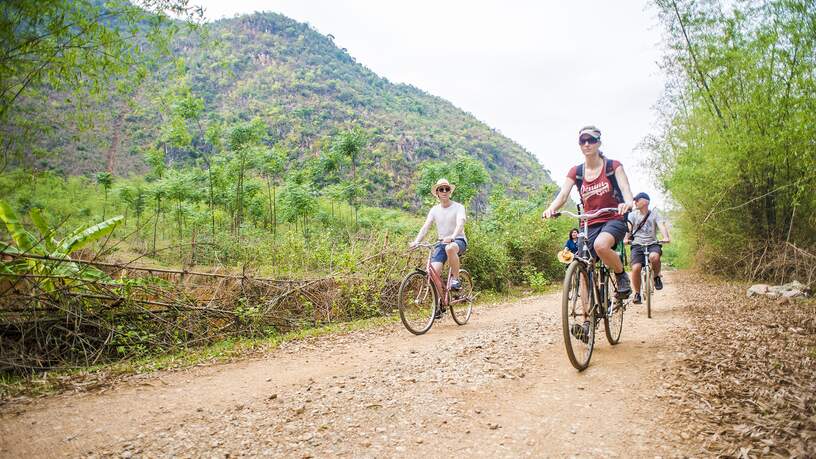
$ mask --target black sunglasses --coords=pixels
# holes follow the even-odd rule
[[[589,137],[585,138],[579,139],[579,145],[590,144],[595,144],[599,142],[599,139],[597,139],[593,137]]]
[[[437,187],[437,192],[440,192],[447,193],[451,191],[451,188],[447,187],[439,187],[438,189]]]

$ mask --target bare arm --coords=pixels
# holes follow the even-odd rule
[[[433,223],[433,219],[432,218],[430,210],[424,224],[423,225],[414,241],[409,246],[414,247],[417,245],[423,240],[430,228]]]
[[[633,225],[630,219],[628,217],[626,220],[627,231],[625,235],[623,240],[624,244],[628,244],[631,242],[632,236]]]
[[[615,170],[615,176],[619,187],[623,195],[624,202],[619,205],[619,213],[622,214],[631,209],[633,200],[631,189],[627,176],[622,165]]]
[[[663,238],[662,240],[667,243],[670,243],[671,239],[668,228],[668,226],[665,221],[659,221],[658,223],[658,227],[660,231]]]
[[[568,177],[565,180],[559,193],[554,200],[550,205],[544,212],[542,216],[544,218],[551,218],[554,213],[563,206],[567,199],[572,188],[575,184],[574,180]]]

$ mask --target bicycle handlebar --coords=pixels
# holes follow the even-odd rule
[[[602,208],[590,213],[578,214],[573,213],[569,211],[561,211],[553,213],[553,217],[557,217],[563,214],[576,218],[580,220],[586,220],[597,217],[606,213],[618,212],[619,208]]]
[[[420,247],[425,248],[432,248],[434,247],[441,242],[442,242],[442,239],[438,239],[437,241],[433,243],[423,242],[419,243],[414,247],[409,250],[415,250]]]
[[[647,247],[653,244],[649,244],[637,243],[633,241],[631,241],[627,243],[632,246],[638,246]],[[658,239],[657,244],[668,244],[669,242],[670,241],[663,240],[659,240]]]

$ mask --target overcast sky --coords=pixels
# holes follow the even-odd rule
[[[655,125],[654,106],[662,92],[665,79],[657,64],[661,57],[660,32],[655,11],[646,0],[558,2],[536,1],[440,1],[416,0],[403,2],[363,0],[192,0],[205,7],[208,20],[261,11],[273,11],[314,26],[320,33],[334,35],[337,46],[344,47],[361,63],[392,82],[407,83],[448,100],[524,146],[536,156],[560,186],[569,168],[582,160],[577,143],[577,130],[587,124],[596,124],[602,131],[604,153],[624,163],[634,192],[645,191],[652,195],[652,204],[661,205],[665,202],[641,164],[643,153],[636,147]]]

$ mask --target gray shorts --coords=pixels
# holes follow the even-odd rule
[[[646,253],[657,253],[662,256],[662,246],[657,243],[654,244],[650,244],[647,248],[641,245],[636,245],[632,247],[631,252],[631,266],[640,265],[646,265],[647,257]]]
[[[598,235],[603,232],[611,234],[615,240],[615,245],[621,242],[628,230],[626,223],[622,220],[615,219],[606,222],[588,226],[587,243],[592,257],[597,258],[594,248],[594,242]]]

